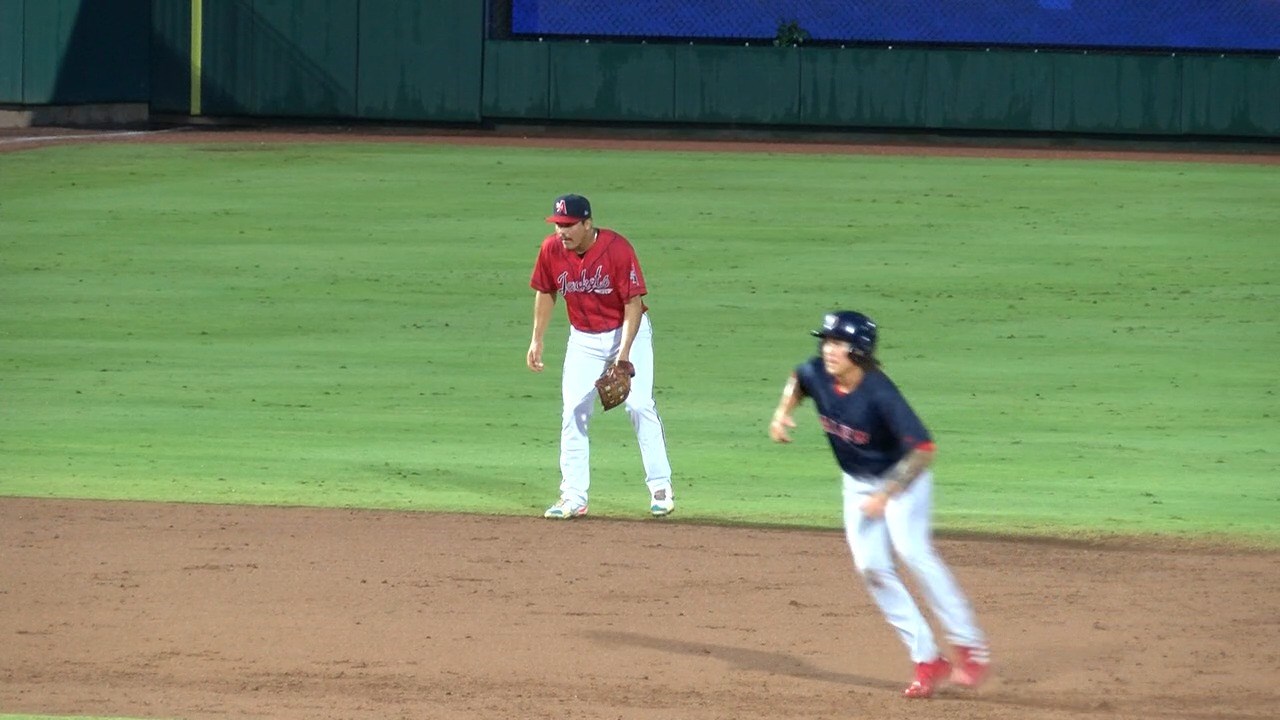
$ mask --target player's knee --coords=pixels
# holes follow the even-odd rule
[[[898,549],[898,554],[903,564],[909,568],[914,575],[928,574],[930,570],[938,564],[938,558],[932,548],[925,547],[923,548],[913,548],[908,550]]]
[[[854,556],[854,562],[855,569],[868,584],[880,584],[885,577],[894,575],[895,571],[891,564],[887,562],[882,558]]]
[[[629,415],[635,420],[656,415],[655,404],[652,399],[644,400],[634,400],[629,398],[625,402],[624,406]]]
[[[874,589],[882,588],[893,584],[896,575],[893,569],[885,567],[876,566],[874,567],[857,568],[864,582],[869,588]]]
[[[589,426],[591,418],[591,412],[579,409],[573,409],[562,413],[562,431],[567,431],[574,428],[581,432],[585,432]]]

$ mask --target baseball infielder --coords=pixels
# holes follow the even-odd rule
[[[984,633],[977,627],[971,606],[946,565],[934,550],[931,538],[932,475],[928,470],[936,450],[930,434],[897,387],[881,369],[874,353],[878,327],[862,313],[843,311],[827,314],[822,328],[811,333],[820,339],[820,354],[797,366],[788,380],[768,429],[774,442],[790,443],[788,429],[796,426],[791,414],[805,396],[812,398],[842,474],[845,534],[856,566],[874,600],[907,647],[915,667],[914,681],[903,691],[907,698],[928,698],[947,680],[966,687],[977,687],[989,673],[989,652]],[[895,570],[893,555],[895,551],[917,580],[958,655],[955,666],[940,654],[932,630]]]
[[[532,338],[527,355],[527,365],[533,372],[542,372],[544,337],[557,295],[563,296],[571,326],[562,374],[562,421],[560,451],[561,484],[559,500],[544,512],[546,518],[571,519],[587,514],[590,478],[588,429],[596,395],[594,383],[608,364],[630,362],[636,371],[625,406],[634,427],[646,475],[652,516],[666,516],[675,508],[663,426],[653,399],[654,365],[651,324],[643,298],[647,292],[638,259],[631,244],[620,234],[594,225],[589,200],[576,194],[557,197],[552,214],[546,221],[555,224],[555,232],[544,239],[529,283],[535,292]]]

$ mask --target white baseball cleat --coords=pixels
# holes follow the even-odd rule
[[[562,498],[544,512],[544,518],[553,519],[571,519],[584,516],[588,513],[588,508],[586,504],[563,498]]]
[[[664,488],[653,492],[651,496],[651,502],[650,511],[653,516],[658,517],[662,517],[668,515],[674,511],[675,505],[670,488]]]

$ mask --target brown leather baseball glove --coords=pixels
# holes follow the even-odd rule
[[[631,388],[631,378],[635,376],[635,369],[631,362],[622,361],[607,366],[602,374],[595,382],[595,386],[604,410],[607,411],[623,403],[629,395]]]

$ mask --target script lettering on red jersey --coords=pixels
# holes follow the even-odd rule
[[[869,433],[842,424],[826,416],[820,416],[820,422],[825,432],[847,442],[858,445],[865,445],[869,442],[870,438]]]
[[[588,277],[585,268],[582,272],[580,279],[570,279],[567,271],[562,273],[555,279],[562,296],[572,293],[591,293],[605,295],[612,293],[612,286],[610,277],[603,272],[603,267],[597,266],[594,276]]]

